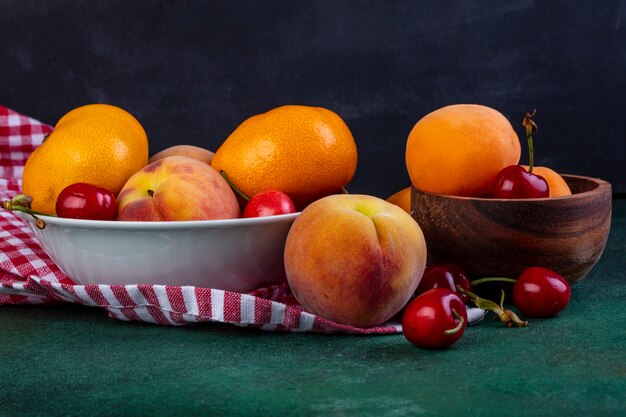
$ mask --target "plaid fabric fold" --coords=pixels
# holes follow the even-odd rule
[[[112,318],[128,321],[132,320],[165,325],[187,325],[205,322],[219,322],[259,328],[263,330],[278,331],[367,334],[401,333],[400,323],[390,323],[371,328],[360,328],[339,324],[304,311],[294,298],[286,283],[258,289],[248,294],[237,293],[215,289],[186,286],[181,287],[162,285],[77,285],[61,271],[45,252],[25,223],[11,212],[0,210],[0,304],[34,304],[68,302],[104,308]],[[29,155],[42,141],[45,135],[52,131],[52,127],[0,106],[0,200],[10,199],[20,191],[23,169]]]
[[[272,298],[264,298],[257,295],[258,291],[248,294],[244,294],[220,290],[188,286],[146,285],[82,285],[54,282],[36,277],[30,277],[25,280],[5,277],[1,285],[12,292],[5,297],[22,297],[11,302],[18,303],[70,302],[106,309],[110,317],[126,321],[140,321],[157,324],[178,326],[206,322],[220,322],[272,331],[373,334],[395,333],[401,331],[400,324],[388,324],[371,328],[358,328],[332,322],[321,317],[304,311],[299,304],[290,302],[291,295],[286,285],[282,284],[260,290],[264,297],[271,294]]]

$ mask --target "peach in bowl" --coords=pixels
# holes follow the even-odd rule
[[[463,197],[430,193],[412,188],[412,215],[423,230],[428,250],[428,263],[450,262],[462,266],[468,274],[475,276],[504,276],[515,278],[527,267],[538,266],[549,268],[561,274],[570,284],[585,277],[600,258],[607,242],[611,220],[612,194],[609,182],[594,178],[570,175],[562,175],[573,195],[555,197],[518,199],[483,198]]]
[[[263,286],[283,281],[285,277],[283,255],[287,234],[298,213],[263,217],[214,220],[174,221],[111,221],[70,219],[47,216],[38,216],[47,223],[44,229],[38,229],[32,216],[17,212],[18,216],[25,220],[48,254],[69,277],[79,284],[158,284],[182,286],[187,285],[241,292],[247,292]]]

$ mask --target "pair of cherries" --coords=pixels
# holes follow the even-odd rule
[[[483,282],[495,281],[514,282],[513,303],[522,314],[531,317],[545,318],[554,316],[566,307],[571,295],[570,287],[563,277],[550,269],[539,267],[531,267],[524,270],[516,280],[508,278],[486,278],[470,281],[463,269],[453,264],[438,264],[427,268],[415,293],[416,297],[409,303],[402,317],[403,332],[406,338],[415,345],[427,348],[447,348],[460,339],[467,325],[467,316],[465,304],[468,300],[473,301],[478,307],[494,311],[507,326],[525,326],[528,322],[521,321],[514,312],[503,308],[501,300],[500,305],[481,298],[472,293],[473,286]]]
[[[526,130],[529,152],[529,167],[528,171],[520,165],[507,166],[499,172],[496,178],[492,192],[492,196],[496,198],[510,199],[525,198],[542,198],[549,197],[549,187],[545,178],[541,176],[532,173],[534,164],[533,136],[537,131],[537,125],[532,119],[536,111],[531,114],[527,112],[522,123]]]

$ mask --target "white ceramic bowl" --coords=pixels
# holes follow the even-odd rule
[[[25,220],[51,258],[56,262],[63,272],[79,284],[142,284],[187,285],[241,292],[246,292],[270,284],[280,282],[285,279],[283,256],[285,241],[289,230],[298,213],[255,218],[218,220],[171,222],[144,222],[80,220],[40,216],[46,223],[45,229],[38,229],[32,217],[18,213]]]

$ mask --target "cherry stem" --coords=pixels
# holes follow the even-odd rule
[[[455,318],[455,319],[460,320],[458,324],[455,328],[447,330],[443,333],[447,336],[452,335],[460,331],[462,328],[464,324],[464,319],[460,314],[455,311],[457,310],[452,309],[452,313]]]
[[[43,229],[47,226],[44,220],[38,217],[38,215],[43,215],[47,216],[55,217],[57,216],[33,210],[28,207],[30,197],[25,196],[20,193],[11,200],[2,202],[2,207],[7,210],[12,211],[17,211],[25,213],[31,215],[35,220],[36,228]]]
[[[484,310],[488,310],[494,312],[507,327],[523,327],[528,325],[528,322],[520,319],[515,312],[512,311],[503,307],[504,295],[504,291],[502,291],[500,306],[494,302],[484,298],[482,298],[471,292],[462,288],[459,284],[457,286],[458,291],[468,296],[476,306]]]
[[[477,279],[471,282],[472,286],[474,286],[487,282],[502,282],[515,283],[516,281],[515,279],[502,277],[485,277],[487,278],[483,278]]]
[[[251,199],[247,196],[234,185],[228,177],[224,170],[220,170],[221,175],[226,181],[233,190],[246,201],[247,201]]]
[[[528,135],[527,135],[529,154],[529,168],[528,173],[532,173],[534,165],[534,160],[533,141],[532,134]],[[528,133],[528,128],[527,131]]]
[[[529,168],[528,172],[532,173],[534,165],[533,135],[533,133],[537,133],[538,128],[536,124],[532,118],[536,115],[536,110],[533,110],[532,114],[527,112],[524,118],[522,123],[525,128],[527,137],[529,156]]]

